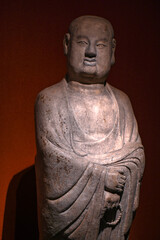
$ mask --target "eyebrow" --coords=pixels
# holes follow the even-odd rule
[[[100,39],[97,39],[96,42],[105,41],[103,42],[108,42],[109,40],[109,38],[104,38]],[[79,35],[75,38],[79,39],[83,39],[82,38],[89,40],[87,36],[81,35]]]
[[[88,40],[88,37],[83,35],[78,35],[77,38],[78,39],[84,38]]]
[[[108,38],[105,38],[97,40],[97,42],[104,41],[104,42],[108,42],[110,40]]]

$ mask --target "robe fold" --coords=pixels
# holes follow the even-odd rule
[[[92,138],[84,132],[75,115],[70,102],[70,92],[67,81],[64,78],[62,81],[40,92],[37,98],[35,108],[36,136],[37,145],[36,168],[38,204],[38,211],[40,235],[40,240],[49,240],[56,239],[56,236],[62,236],[58,239],[87,240],[122,240],[127,239],[127,235],[130,228],[134,213],[138,206],[140,185],[144,168],[144,152],[138,132],[137,124],[132,109],[129,99],[124,93],[108,84],[105,87],[106,94],[112,103],[114,122],[111,129],[103,139],[96,139]],[[110,221],[107,216],[107,210],[104,206],[105,179],[107,172],[107,168],[112,166],[125,169],[126,181],[123,193],[120,200],[120,208],[115,211],[113,222],[121,215],[120,220],[113,226],[106,223]]]

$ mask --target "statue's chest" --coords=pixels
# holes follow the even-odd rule
[[[114,126],[116,115],[115,108],[113,102],[111,98],[105,95],[102,95],[98,96],[74,96],[70,99],[70,103],[75,120],[78,126],[83,132],[84,133],[89,135],[94,138],[99,139],[103,138],[104,137],[111,131]]]

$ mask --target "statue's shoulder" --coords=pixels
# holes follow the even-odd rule
[[[130,107],[131,105],[130,100],[127,94],[125,93],[121,90],[116,88],[109,84],[108,85],[112,91],[119,105],[123,106],[124,107],[128,107],[126,106]]]
[[[35,105],[39,105],[43,104],[42,105],[46,104],[48,105],[54,102],[54,103],[58,102],[58,100],[63,98],[64,96],[64,80],[61,81],[51,86],[44,89],[38,93],[36,100]]]
[[[40,92],[39,93],[37,97],[42,96],[40,97],[45,96],[47,98],[54,98],[59,96],[59,95],[63,94],[63,92],[64,80],[61,81],[55,84],[44,89]]]
[[[44,99],[47,101],[52,101],[53,99],[55,100],[63,96],[64,92],[63,94],[64,90],[63,92],[64,86],[64,80],[61,81],[51,86],[44,89],[38,93],[36,100],[36,102]]]

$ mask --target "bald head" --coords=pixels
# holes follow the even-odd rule
[[[108,20],[101,17],[96,16],[86,15],[87,16],[82,16],[77,18],[72,21],[69,27],[69,33],[71,36],[76,33],[78,29],[81,25],[88,24],[99,25],[100,29],[101,28],[103,24],[104,28],[101,30],[103,31],[107,31],[109,33],[109,37],[112,39],[114,36],[114,32],[113,28],[111,24]]]
[[[103,18],[95,16],[82,16],[72,21],[69,27],[69,32],[65,34],[64,42],[64,52],[67,57],[68,73],[69,79],[73,81],[77,81],[83,83],[103,83],[106,79],[112,65],[114,64],[115,60],[114,54],[115,50],[116,42],[114,38],[114,32],[112,26],[109,21]]]

